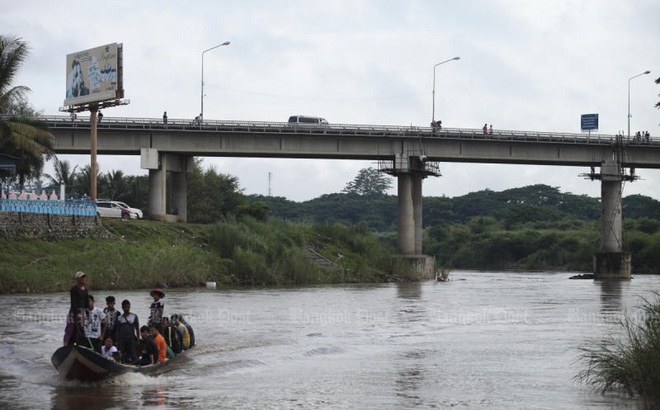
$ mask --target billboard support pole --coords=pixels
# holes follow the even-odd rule
[[[92,201],[96,201],[97,197],[97,172],[98,174],[97,165],[97,120],[98,104],[90,104],[90,129],[91,133],[90,140],[90,151],[91,155],[90,164],[90,197]]]

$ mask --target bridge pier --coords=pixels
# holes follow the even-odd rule
[[[141,167],[149,170],[149,219],[176,222],[187,223],[187,182],[186,173],[191,171],[193,161],[191,156],[163,153],[156,150],[142,148],[141,153]],[[168,196],[168,184],[172,192]],[[168,198],[170,199],[168,209]]]
[[[422,243],[423,234],[422,193],[422,185],[423,179],[430,175],[439,176],[437,164],[426,161],[426,157],[418,152],[404,150],[403,154],[398,154],[392,163],[384,162],[379,163],[379,170],[397,177],[398,216],[397,221],[397,247],[399,255],[408,260],[415,269],[427,278],[433,278],[435,274],[435,258],[423,254]]]
[[[631,279],[631,253],[623,250],[622,205],[622,181],[635,179],[634,174],[626,175],[619,162],[616,153],[613,157],[605,160],[601,166],[601,173],[597,174],[593,172],[588,175],[593,179],[601,179],[601,210],[600,233],[600,251],[595,253],[593,259],[593,271],[595,280],[620,279]]]

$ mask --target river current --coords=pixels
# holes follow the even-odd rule
[[[198,346],[185,361],[160,376],[126,375],[97,384],[60,380],[49,359],[61,343],[69,293],[0,296],[0,311],[4,312],[0,327],[0,409],[52,409],[216,408],[239,409],[531,409],[638,409],[639,401],[624,396],[599,394],[573,380],[584,364],[579,363],[580,348],[620,331],[618,322],[624,312],[634,312],[642,297],[652,298],[652,292],[660,290],[660,276],[639,276],[630,281],[601,283],[590,280],[568,280],[570,273],[504,273],[453,271],[448,282],[321,286],[294,288],[166,290],[165,314],[183,313],[194,327]],[[147,291],[112,291],[118,302],[128,298],[142,322],[147,318],[151,299]],[[91,290],[101,308],[109,292]]]

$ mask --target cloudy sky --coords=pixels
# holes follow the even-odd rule
[[[646,130],[660,139],[660,111],[654,108],[660,89],[653,81],[660,76],[660,1],[654,0],[290,0],[272,1],[240,0],[172,2],[162,1],[118,1],[89,3],[68,1],[34,0],[3,3],[0,24],[2,34],[23,37],[32,49],[16,83],[31,87],[30,102],[45,114],[57,114],[65,96],[66,54],[114,42],[124,43],[125,88],[130,105],[104,110],[107,117],[160,117],[166,109],[170,118],[192,118],[200,112],[201,51],[230,40],[231,44],[204,54],[205,119],[285,121],[293,114],[321,116],[333,123],[415,125],[428,126],[432,115],[433,65],[456,56],[462,58],[437,67],[435,113],[445,127],[479,128],[486,122],[497,129],[580,132],[580,114],[599,113],[600,133],[611,134],[627,129],[628,79],[649,69],[652,73],[631,80],[631,131]],[[343,161],[207,158],[203,163],[237,177],[246,194],[268,194],[269,186],[272,194],[300,201],[340,191],[364,168],[374,165],[367,161]],[[479,165],[441,163],[442,177],[424,180],[424,195],[452,197],[483,189],[499,190],[541,183],[577,194],[600,196],[600,185],[577,176],[589,169],[510,165]],[[637,170],[642,179],[625,186],[624,195],[639,193],[660,199],[660,170]],[[147,174],[139,166],[139,157],[99,157],[100,172],[122,169],[128,175]],[[61,156],[77,164],[88,164],[88,156]]]

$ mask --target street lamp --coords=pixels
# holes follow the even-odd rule
[[[648,74],[651,72],[648,70],[644,72],[629,78],[628,83],[628,140],[630,140],[630,120],[631,116],[630,109],[630,84],[631,80],[638,77],[642,75]]]
[[[455,57],[448,60],[444,61],[443,61],[434,65],[433,78],[433,90],[432,94],[433,98],[433,107],[432,118],[432,122],[435,122],[435,79],[436,67],[445,63],[455,60],[459,60],[461,58],[459,57]]]
[[[230,43],[231,42],[227,41],[223,43],[210,48],[203,51],[201,55],[202,59],[201,76],[201,100],[200,121],[200,125],[203,118],[203,114],[204,110],[203,108],[204,104],[203,105],[204,99],[204,54],[207,52],[222,46],[226,46],[230,44]]]

